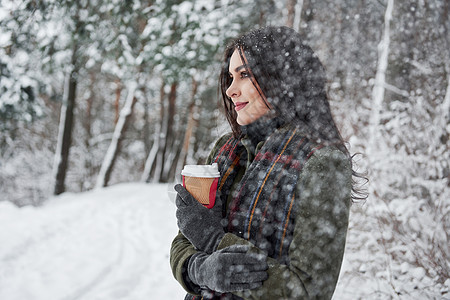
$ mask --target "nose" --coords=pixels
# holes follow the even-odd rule
[[[240,90],[235,81],[233,79],[233,81],[226,91],[226,95],[231,98],[236,98],[240,96]]]

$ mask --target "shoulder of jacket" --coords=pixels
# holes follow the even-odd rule
[[[310,155],[303,168],[302,173],[319,172],[324,171],[334,173],[347,173],[351,176],[352,169],[351,164],[351,158],[345,153],[339,149],[335,146],[325,146],[319,148],[317,147],[312,149]]]
[[[304,165],[300,176],[300,180],[305,179],[315,174],[323,174],[319,176],[333,177],[336,176],[343,180],[343,182],[347,182],[351,184],[352,172],[352,167],[351,158],[345,153],[340,150],[334,146],[326,146],[315,150],[313,149],[308,160],[306,161]]]
[[[208,156],[206,163],[209,164],[210,164],[213,158],[219,150],[220,149],[233,137],[233,134],[231,132],[223,135],[216,141]]]
[[[311,158],[314,157],[319,160],[324,160],[322,159],[331,160],[347,160],[349,159],[346,153],[345,153],[333,145],[329,146],[322,146],[317,145],[310,151],[312,151]]]
[[[233,137],[233,133],[231,132],[229,132],[223,135],[218,139],[216,143],[218,143],[222,142],[224,144],[231,138]]]
[[[224,145],[233,137],[233,134],[231,132],[223,135],[217,140],[212,150],[214,152],[221,148]]]

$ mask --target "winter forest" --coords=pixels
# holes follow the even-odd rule
[[[0,224],[4,224],[1,204],[8,202],[21,209],[45,206],[48,199],[69,193],[83,193],[124,183],[165,184],[173,181],[184,165],[203,163],[216,139],[229,130],[219,100],[218,79],[222,54],[227,42],[241,33],[266,25],[286,25],[300,32],[318,55],[327,71],[329,98],[335,120],[352,153],[356,155],[359,171],[367,173],[369,198],[364,202],[353,204],[346,252],[347,264],[341,272],[340,284],[352,289],[365,288],[354,295],[366,299],[450,299],[450,2],[446,0],[370,0],[354,1],[332,0],[126,0],[0,1]]]

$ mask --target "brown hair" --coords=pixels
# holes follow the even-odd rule
[[[259,85],[266,100],[273,108],[276,114],[282,116],[288,122],[301,126],[302,130],[311,138],[330,143],[342,142],[342,139],[332,117],[326,93],[326,80],[324,68],[312,49],[306,44],[300,34],[287,27],[264,27],[245,34],[235,40],[226,48],[220,76],[220,86],[226,117],[236,137],[240,135],[240,127],[235,120],[237,116],[230,98],[226,95],[226,91],[232,82],[228,71],[230,58],[234,51],[238,50],[243,62],[245,57],[248,62],[247,70],[252,76],[253,83]]]

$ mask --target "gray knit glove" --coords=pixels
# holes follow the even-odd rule
[[[212,253],[217,247],[225,232],[221,224],[222,209],[220,203],[216,203],[212,209],[209,209],[200,204],[181,184],[175,185],[175,189],[178,193],[176,200],[177,209],[176,214],[178,227],[181,232],[197,249],[207,253]]]
[[[266,271],[268,267],[266,260],[267,256],[263,254],[249,253],[249,246],[245,245],[232,245],[209,255],[205,253],[199,252],[191,256],[189,260],[187,269],[188,275],[191,281],[203,289],[207,288],[213,291],[224,293],[228,292],[248,290],[260,287],[262,283],[268,276]]]

